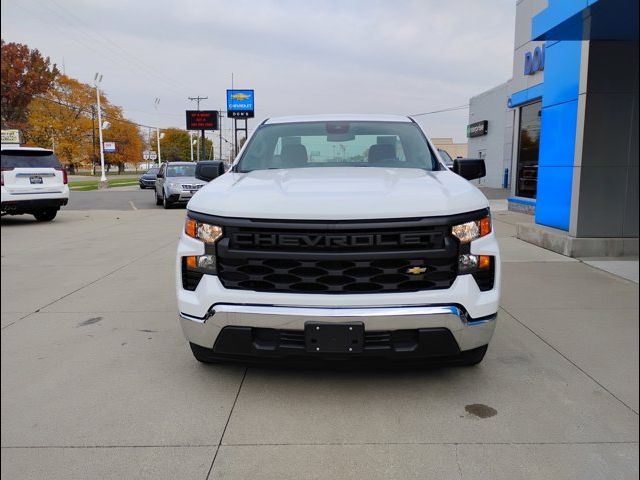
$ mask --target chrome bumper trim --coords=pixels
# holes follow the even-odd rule
[[[462,351],[487,344],[492,336],[496,321],[496,314],[475,320],[470,318],[462,308],[448,305],[440,306],[399,306],[355,308],[291,307],[292,306],[227,304],[222,303],[213,305],[206,317],[200,318],[180,312],[182,328],[188,340],[211,349],[220,330],[228,325],[283,329],[302,330],[307,319],[314,319],[318,321],[348,321],[359,317],[364,323],[366,328],[374,331],[438,327],[448,328],[456,339]]]
[[[313,317],[369,317],[392,316],[439,315],[443,314],[448,315],[455,315],[463,319],[464,315],[458,307],[452,306],[403,306],[356,308],[296,307],[282,306],[223,304],[215,304],[209,311],[214,315],[217,313],[229,313],[277,315],[291,315]]]

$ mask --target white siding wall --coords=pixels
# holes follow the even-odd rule
[[[469,124],[484,120],[488,120],[488,134],[478,137],[468,138],[468,158],[484,158],[487,170],[487,176],[479,181],[479,184],[494,188],[502,188],[504,168],[511,168],[511,157],[513,129],[513,112],[507,108],[507,102],[509,91],[509,81],[470,99],[469,118]]]

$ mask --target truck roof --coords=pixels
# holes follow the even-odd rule
[[[297,123],[306,122],[349,121],[369,121],[392,122],[408,123],[413,121],[409,116],[396,115],[376,114],[320,114],[318,115],[306,115],[286,116],[270,118],[265,121],[264,124]]]

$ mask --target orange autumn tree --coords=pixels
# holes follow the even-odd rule
[[[27,133],[30,145],[50,148],[54,148],[59,159],[73,171],[80,165],[91,163],[93,146],[92,141],[92,116],[95,100],[94,90],[88,85],[63,75],[59,75],[52,87],[47,93],[34,99],[29,106],[28,127]]]
[[[55,149],[57,157],[73,171],[82,166],[89,166],[99,162],[99,143],[95,91],[95,87],[60,74],[47,93],[34,99],[29,106],[28,131],[29,144]],[[142,157],[142,140],[137,127],[125,119],[121,108],[111,104],[101,91],[102,120],[112,124],[103,131],[103,140],[116,142],[117,153],[105,153],[105,161],[107,165],[117,165],[119,171],[123,171],[125,162],[138,163]]]
[[[116,142],[116,152],[112,153],[105,153],[105,162],[109,165],[116,165],[119,172],[124,172],[125,163],[130,163],[137,164],[142,160],[143,144],[143,140],[140,132],[137,126],[125,119],[121,108],[108,104],[103,104],[104,113],[103,118],[110,123],[109,128],[103,131],[103,140],[106,142]]]

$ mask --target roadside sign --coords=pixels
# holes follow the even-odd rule
[[[148,150],[144,150],[146,151],[143,151],[143,159],[145,160],[149,160],[150,158],[150,152]]]
[[[186,130],[218,130],[218,118],[219,112],[212,110],[201,111],[199,110],[186,110]]]
[[[116,143],[114,142],[103,142],[103,149],[105,153],[115,153],[116,151]]]
[[[227,90],[227,116],[231,118],[254,118],[254,90],[239,90],[235,89],[233,90]]]
[[[20,145],[20,131],[16,129],[1,129],[1,144],[9,144]]]
[[[158,158],[157,156],[157,152],[155,151],[150,151],[149,154],[149,159],[154,161]]]

